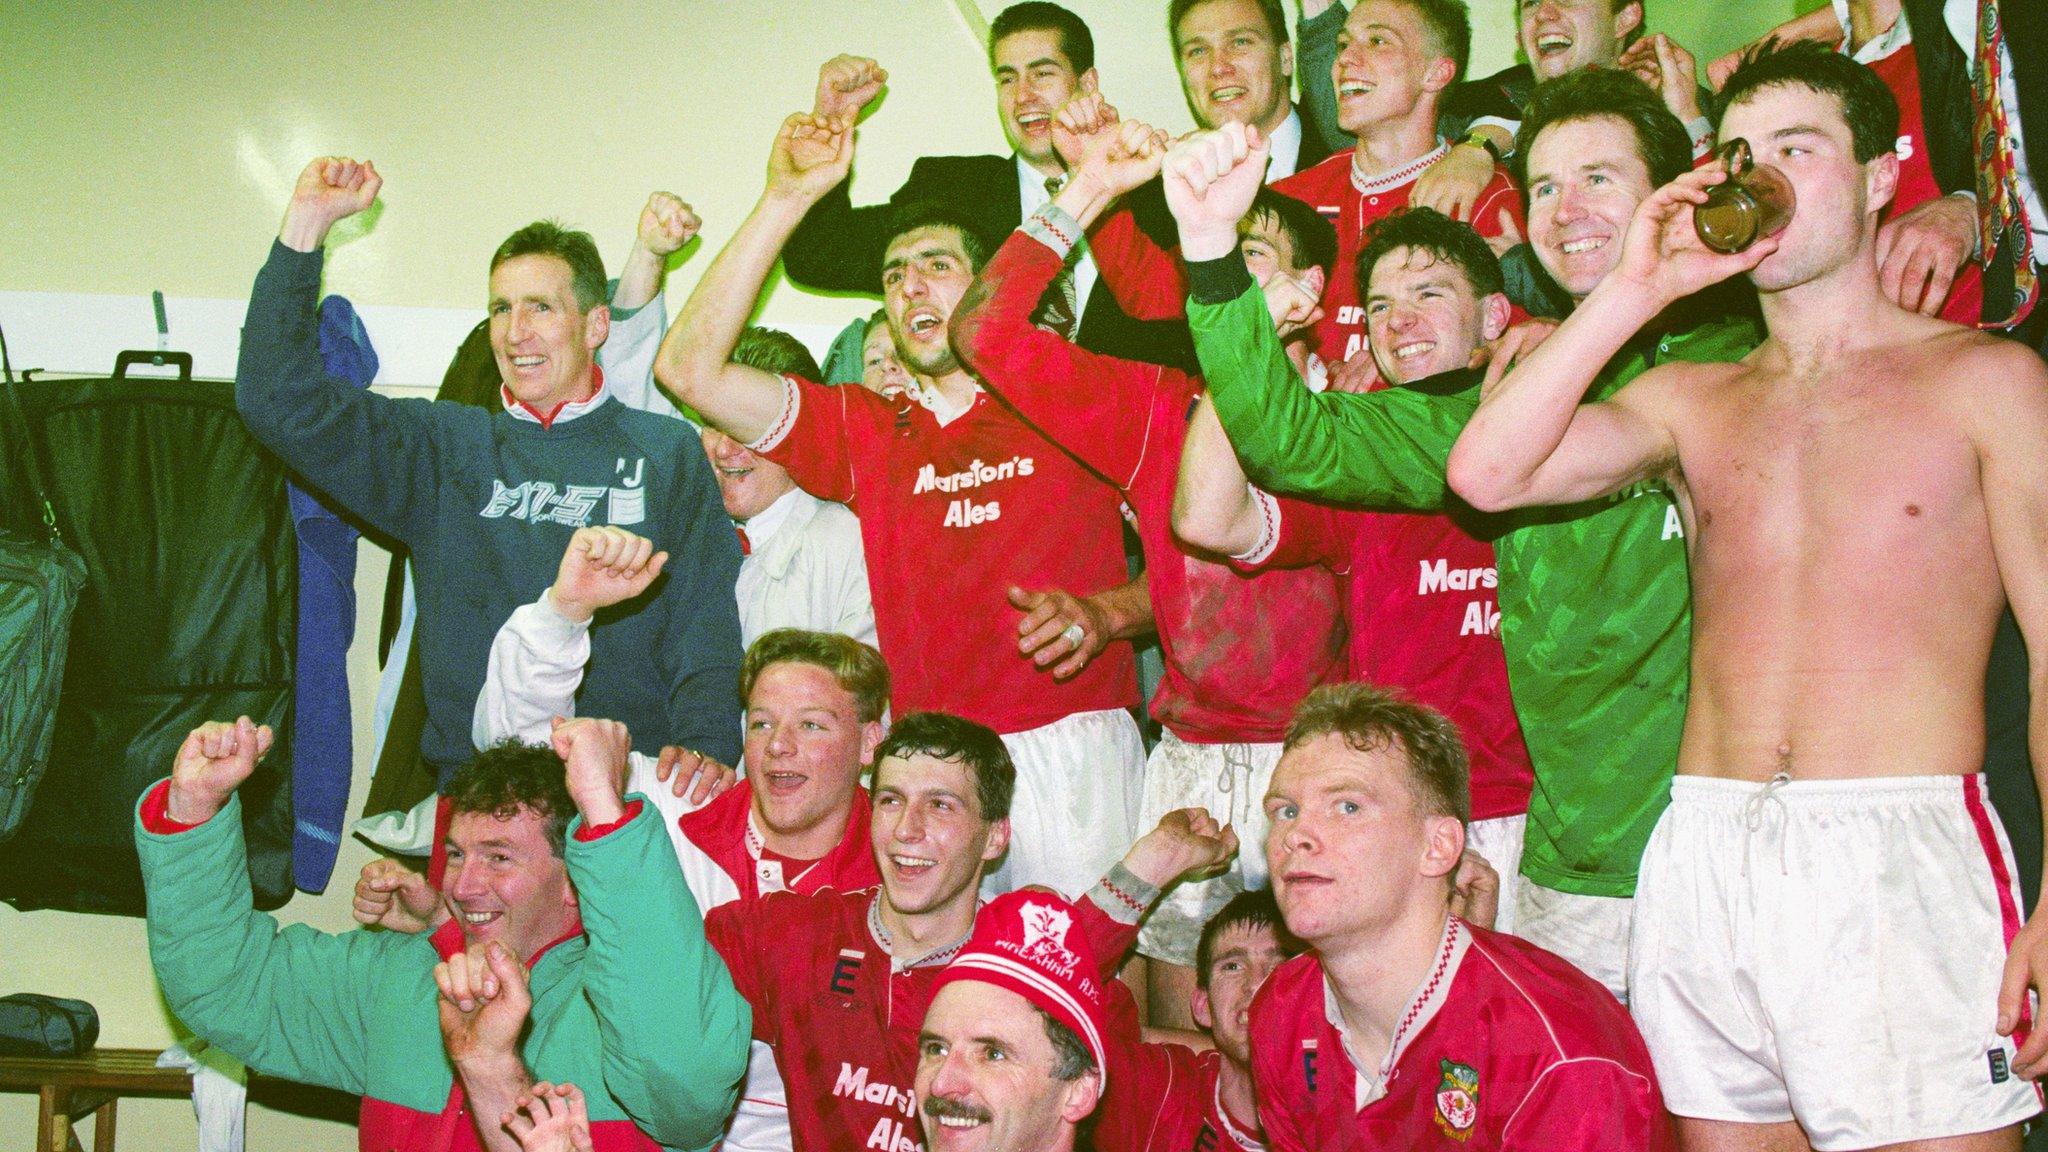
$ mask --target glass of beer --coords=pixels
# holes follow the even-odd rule
[[[1795,207],[1795,193],[1788,179],[1774,166],[1754,163],[1748,141],[1736,137],[1717,150],[1729,176],[1725,181],[1708,189],[1708,202],[1695,207],[1695,228],[1703,244],[1724,255],[1743,251],[1761,238],[1777,234],[1792,220]]]

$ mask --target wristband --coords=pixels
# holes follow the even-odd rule
[[[1461,139],[1460,143],[1481,148],[1487,152],[1496,166],[1504,164],[1504,156],[1502,152],[1489,136],[1482,132],[1474,130]]]

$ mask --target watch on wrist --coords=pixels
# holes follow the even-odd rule
[[[1481,131],[1475,130],[1466,134],[1458,143],[1481,148],[1489,154],[1494,164],[1499,165],[1503,163],[1505,158],[1501,150],[1488,135]]]

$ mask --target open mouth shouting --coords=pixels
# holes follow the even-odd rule
[[[1016,122],[1020,132],[1026,135],[1037,136],[1046,134],[1050,131],[1051,113],[1044,111],[1032,110],[1034,111],[1021,111],[1016,114]]]
[[[901,880],[914,881],[927,875],[936,868],[938,860],[899,852],[890,854],[888,858],[894,872]]]
[[[919,339],[927,339],[944,324],[944,320],[935,310],[928,308],[918,308],[906,313],[903,322],[904,331],[910,336]]]
[[[1534,39],[1535,58],[1531,63],[1540,66],[1547,66],[1545,74],[1551,76],[1568,64],[1576,41],[1571,33],[1563,29],[1539,30]]]
[[[1371,82],[1361,79],[1347,78],[1339,81],[1337,88],[1337,95],[1340,102],[1347,100],[1361,98],[1369,94],[1375,89],[1376,85]]]

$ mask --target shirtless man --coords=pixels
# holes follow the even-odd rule
[[[1657,479],[1673,486],[1689,543],[1695,601],[1692,689],[1672,799],[1644,855],[1631,969],[1632,1003],[1688,1148],[2018,1148],[2018,1124],[2041,1108],[2029,1078],[2048,1069],[2048,1034],[2027,1035],[2026,987],[2048,988],[2048,930],[2038,916],[2021,927],[2014,869],[1979,778],[1983,675],[1996,618],[2008,598],[2037,655],[2048,638],[2048,373],[2033,353],[1900,308],[1882,289],[1875,258],[1877,225],[1897,183],[1897,104],[1871,70],[1817,46],[1795,46],[1747,64],[1723,91],[1722,139],[1743,138],[1793,183],[1799,208],[1786,230],[1738,255],[1715,255],[1697,242],[1692,216],[1719,169],[1685,174],[1645,201],[1632,219],[1620,263],[1572,317],[1486,396],[1449,459],[1450,485],[1480,508],[1573,503]],[[1596,368],[1672,300],[1741,272],[1760,290],[1769,339],[1740,363],[1660,365],[1605,402],[1577,405]],[[2036,709],[2030,726],[2037,767],[2048,750],[2048,714]],[[2037,701],[2047,660],[2033,666]]]

